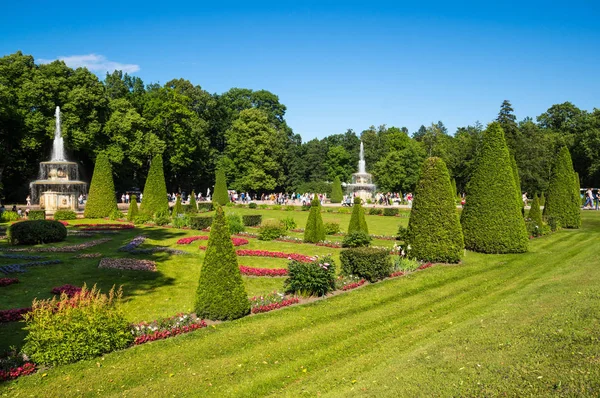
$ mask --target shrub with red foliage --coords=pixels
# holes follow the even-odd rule
[[[2,287],[17,283],[20,281],[16,278],[0,278],[0,287]]]
[[[271,311],[277,309],[292,305],[300,302],[299,298],[294,297],[293,298],[287,299],[280,302],[273,303],[266,305],[254,307],[252,309],[252,313],[262,313]]]
[[[56,294],[60,295],[64,293],[70,298],[74,297],[74,296],[82,291],[82,288],[80,287],[69,284],[68,284],[63,285],[58,287],[54,287],[51,291],[52,294]]]
[[[4,310],[0,310],[0,323],[13,322],[22,320],[23,315],[31,311],[31,307],[26,308],[19,308]]]
[[[360,281],[348,284],[343,286],[342,290],[345,291],[349,290],[354,289],[363,285],[367,282],[366,281],[365,279],[361,279]]]
[[[247,267],[240,264],[239,268],[242,275],[255,276],[267,276],[271,277],[282,276],[287,276],[289,270],[285,269],[279,269],[259,268]]]
[[[21,376],[28,375],[34,373],[36,369],[36,364],[28,362],[16,368],[12,368],[8,370],[0,370],[0,381],[3,381],[15,379]]]
[[[248,256],[267,257],[282,258],[308,263],[313,261],[315,259],[312,257],[295,253],[274,252],[263,250],[245,250],[237,250],[236,253],[239,256]]]

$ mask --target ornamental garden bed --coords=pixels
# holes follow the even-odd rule
[[[133,270],[138,271],[149,271],[154,272],[157,270],[155,261],[148,260],[125,258],[102,258],[99,263],[98,268],[105,269]]]

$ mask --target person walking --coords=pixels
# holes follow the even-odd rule
[[[587,188],[585,196],[586,196],[586,201],[583,207],[584,209],[588,207],[588,203],[589,205],[589,209],[592,209],[593,207],[593,193],[591,188]]]
[[[31,205],[31,197],[28,195],[26,198],[26,203],[27,207],[30,207]]]

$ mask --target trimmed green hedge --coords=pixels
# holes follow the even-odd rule
[[[97,156],[87,201],[85,205],[84,214],[84,218],[100,218],[109,217],[117,207],[117,204],[111,165],[107,153],[101,153]]]
[[[409,221],[406,237],[406,241],[411,247],[408,257],[423,261],[433,262],[456,263],[460,261],[464,250],[464,241],[449,174],[444,161],[440,158],[433,157],[425,160],[422,167],[419,180],[416,185],[414,199]]]
[[[196,295],[195,310],[198,317],[214,320],[230,320],[242,317],[250,313],[251,306],[240,271],[236,254],[231,238],[223,209],[218,205],[212,226],[203,265],[202,266]]]
[[[335,222],[331,222],[327,223],[324,223],[324,228],[326,236],[327,235],[333,235],[337,234],[341,231],[340,224]]]
[[[128,221],[132,221],[138,216],[139,212],[138,204],[137,201],[137,197],[136,195],[132,195],[130,199],[130,202],[127,215],[127,219]]]
[[[545,203],[544,214],[550,224],[557,228],[579,228],[581,223],[579,185],[574,172],[570,153],[567,147],[562,147],[556,159],[552,172]]]
[[[163,212],[168,212],[169,208],[166,185],[164,175],[162,155],[156,155],[152,160],[144,188],[142,201],[139,210],[149,215],[153,216],[158,213]]]
[[[390,258],[388,249],[365,247],[358,247],[340,251],[340,257],[343,275],[355,275],[372,282],[388,277],[391,273],[393,265]]]
[[[320,212],[321,208],[319,200],[316,195],[311,204],[310,211],[305,228],[304,235],[304,242],[311,243],[316,243],[325,240],[325,230]]]
[[[214,206],[212,202],[199,202],[197,206],[199,211],[208,212],[212,211],[214,210]]]
[[[343,192],[341,184],[341,182],[338,176],[336,176],[333,181],[332,186],[332,190],[330,199],[332,204],[333,203],[341,203],[343,199]]]
[[[10,226],[7,231],[7,235],[10,245],[32,245],[46,243],[60,242],[65,240],[67,236],[67,229],[62,223],[52,220],[30,220],[16,223]]]
[[[361,231],[369,235],[368,227],[366,222],[364,213],[364,209],[361,204],[361,199],[357,197],[358,198],[354,198],[354,203],[348,229],[348,234],[355,232],[359,232]]]
[[[191,229],[199,230],[203,230],[209,227],[210,227],[213,222],[213,217],[211,216],[191,216],[189,219],[189,225]]]
[[[244,226],[252,227],[255,226],[259,226],[262,222],[262,215],[243,215],[242,218]]]
[[[225,173],[221,168],[216,171],[216,176],[214,190],[212,200],[213,204],[225,205],[230,202],[228,193],[227,189],[227,185]]]
[[[280,237],[284,235],[286,231],[285,226],[281,222],[277,220],[272,219],[270,220],[265,220],[259,228],[258,239],[264,241],[271,241]]]
[[[370,245],[372,241],[371,236],[361,231],[353,232],[345,235],[342,241],[342,247],[347,248],[366,247]]]
[[[71,210],[59,210],[54,213],[53,218],[55,220],[73,220],[77,218],[77,216],[75,212]]]
[[[465,247],[470,250],[486,253],[517,253],[526,252],[528,247],[528,237],[524,219],[521,212],[521,204],[517,197],[517,190],[509,153],[505,140],[503,130],[498,122],[489,124],[482,137],[481,148],[476,161],[475,169],[466,189],[466,201],[461,216]]]
[[[43,210],[31,210],[28,215],[28,219],[31,220],[45,220],[46,218],[45,211]]]
[[[397,216],[399,213],[399,209],[397,208],[384,208],[383,212],[383,216]]]
[[[370,215],[383,215],[383,209],[374,207],[370,207],[368,213]]]

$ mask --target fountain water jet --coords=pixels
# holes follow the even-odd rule
[[[87,193],[87,184],[79,180],[78,165],[74,162],[67,161],[64,152],[64,141],[61,130],[60,109],[57,105],[55,114],[56,122],[52,153],[50,161],[40,163],[39,175],[37,180],[30,183],[30,187],[32,203],[39,203],[41,209],[45,209],[47,213],[52,213],[58,210],[66,209],[75,210],[79,209],[78,195]]]
[[[366,172],[366,164],[364,158],[364,146],[361,140],[360,146],[360,150],[358,166],[358,172],[353,174],[352,175],[352,183],[344,185],[349,193],[361,198],[365,202],[373,197],[371,196],[375,190],[375,186],[372,182],[372,175]]]

